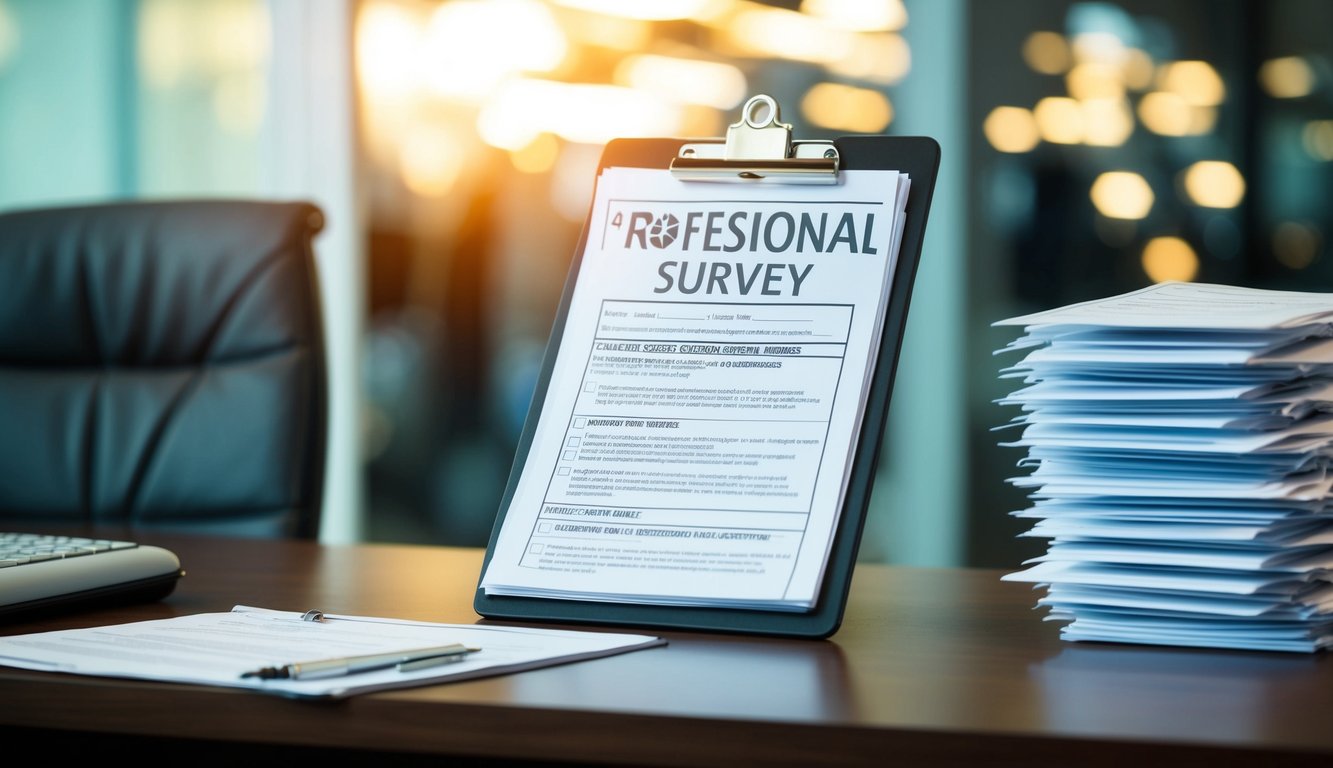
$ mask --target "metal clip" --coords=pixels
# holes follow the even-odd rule
[[[670,166],[673,176],[684,181],[724,181],[817,184],[836,184],[838,179],[839,153],[831,140],[795,141],[791,139],[792,125],[781,122],[779,105],[771,96],[760,94],[749,99],[743,107],[741,120],[729,126],[725,140],[684,144]]]

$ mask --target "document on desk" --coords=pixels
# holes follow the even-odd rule
[[[294,698],[336,699],[374,691],[436,684],[510,673],[607,656],[666,644],[656,636],[502,626],[433,623],[329,614],[314,622],[303,618],[304,614],[236,605],[231,612],[197,614],[144,622],[0,637],[0,666],[66,673],[231,687]],[[371,654],[384,654],[455,643],[477,650],[448,663],[401,671],[395,666],[357,673],[311,679],[264,679],[246,675],[260,668]]]
[[[1237,286],[1168,281],[1130,292],[997,321],[995,326],[1030,326],[1039,333],[1043,326],[1060,327],[1061,333],[1071,326],[1173,329],[1186,331],[1213,330],[1235,333],[1251,330],[1268,332],[1310,325],[1333,323],[1333,310],[1329,310],[1329,294],[1320,292],[1298,292],[1257,289]]]
[[[997,402],[1023,411],[996,431],[1018,435],[1001,445],[1028,449],[1011,484],[1028,491],[1032,506],[1013,514],[1037,522],[1023,535],[1050,540],[1046,551],[1003,579],[1043,586],[1048,594],[1039,601],[1065,639],[1302,652],[1333,649],[1333,294],[1258,290],[1234,286],[1168,282],[1116,296],[997,322],[1024,327],[1023,335],[998,352],[1024,351],[1024,358],[1001,373],[1023,385]]]
[[[580,265],[534,436],[480,587],[489,595],[800,611],[815,605],[843,501],[876,359],[902,231],[909,178],[894,171],[845,171],[835,186],[792,186],[775,195],[772,186],[683,184],[664,170],[612,167],[601,173]]]

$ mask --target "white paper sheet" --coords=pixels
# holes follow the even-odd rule
[[[1333,315],[1328,294],[1275,291],[1199,283],[1163,282],[1133,292],[1006,319],[995,324],[1011,326],[1034,326],[1058,324],[1079,324],[1121,328],[1132,327],[1194,329],[1281,329],[1310,324],[1333,322]]]
[[[555,664],[595,658],[665,644],[661,638],[645,635],[555,630],[507,626],[444,624],[329,614],[320,622],[304,621],[301,614],[236,605],[232,612],[199,614],[127,624],[0,637],[0,665],[43,671],[232,687],[296,698],[340,698],[371,691],[434,684],[510,673]],[[321,679],[303,680],[242,678],[243,674],[258,668],[347,656],[396,651],[459,643],[482,650],[450,664],[412,672],[389,669]]]

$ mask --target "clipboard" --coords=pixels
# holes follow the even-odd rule
[[[840,172],[852,170],[896,170],[910,175],[904,227],[888,298],[877,356],[847,481],[843,508],[838,516],[817,601],[811,610],[801,612],[725,607],[668,605],[487,594],[478,581],[473,610],[488,620],[604,625],[818,639],[833,635],[842,621],[877,467],[878,457],[940,158],[940,147],[932,137],[846,136],[831,140],[792,141],[790,124],[781,123],[778,104],[768,95],[757,95],[744,104],[741,120],[729,127],[726,139],[698,140],[659,138],[614,139],[605,146],[597,172],[616,167],[669,169],[681,183],[800,184],[835,184]],[[530,407],[482,565],[481,579],[491,562],[539,422],[589,235],[589,223],[585,223],[567,278]]]

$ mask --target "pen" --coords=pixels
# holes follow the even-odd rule
[[[385,653],[334,658],[287,664],[275,667],[266,667],[244,673],[241,678],[278,679],[316,679],[348,675],[396,667],[403,671],[430,666],[434,664],[404,669],[399,665],[411,665],[429,661],[439,663],[461,660],[464,655],[482,650],[456,643],[448,645]]]
[[[481,648],[470,648],[464,653],[456,653],[445,655],[426,657],[398,663],[396,667],[398,672],[412,672],[462,661],[468,653],[479,651]]]

